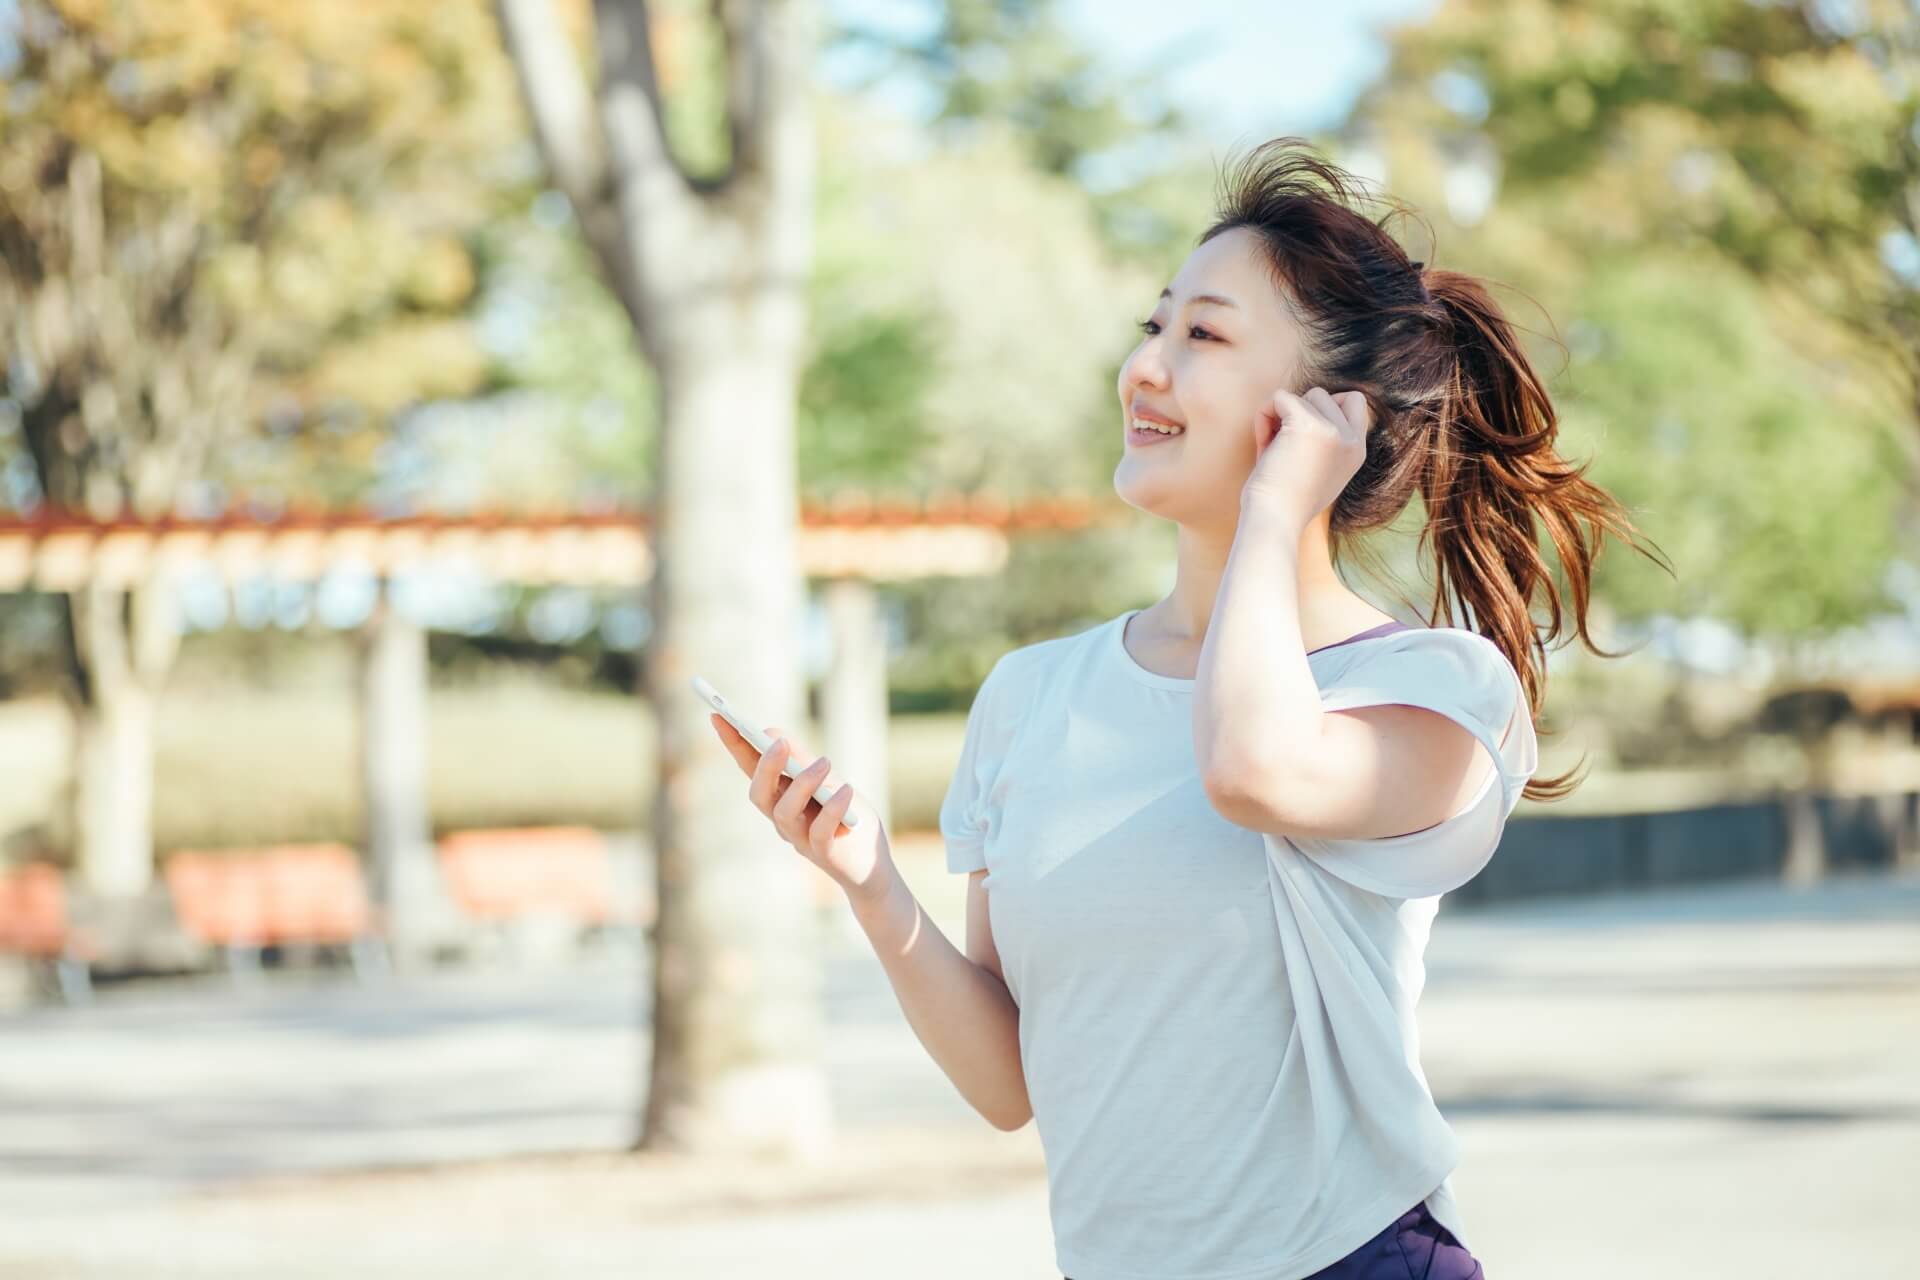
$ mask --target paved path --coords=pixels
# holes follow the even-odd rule
[[[89,1010],[47,1009],[0,1019],[0,1276],[438,1276],[899,1277],[1055,1280],[1043,1182],[1035,1175],[982,1183],[980,1195],[942,1194],[648,1221],[618,1200],[619,1176],[558,1172],[512,1184],[513,1213],[494,1212],[458,1170],[387,1191],[321,1183],[303,1197],[250,1191],[274,1175],[543,1151],[617,1151],[629,1137],[645,1055],[637,1026],[645,992],[637,957],[613,951],[561,972],[447,977],[364,990],[342,981],[283,983],[243,996],[216,982],[109,992]],[[1441,913],[1429,951],[1430,981],[1421,1009],[1426,1072],[1466,1151],[1454,1180],[1475,1246],[1493,1280],[1893,1275],[1912,1265],[1913,1188],[1920,1183],[1920,876],[1833,881],[1808,891],[1764,883]],[[916,1130],[939,1153],[998,1139],[1012,1156],[1033,1134],[995,1135],[968,1110],[913,1039],[873,958],[836,926],[830,985],[830,1066],[844,1111],[860,1100],[875,1131]],[[924,866],[913,873],[950,937],[957,928],[958,882]]]

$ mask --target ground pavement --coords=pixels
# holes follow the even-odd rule
[[[845,1164],[822,1172],[665,1163],[616,1155],[630,1137],[646,1055],[639,1031],[647,989],[637,954],[617,947],[556,969],[404,980],[367,990],[332,974],[238,993],[218,980],[107,990],[91,1009],[43,1009],[0,1019],[0,1277],[629,1276],[677,1280],[777,1277],[1056,1280],[1035,1131],[1001,1135],[974,1116],[920,1048],[857,934],[831,927],[829,1068],[850,1127]],[[1474,1248],[1492,1280],[1899,1275],[1909,1269],[1920,1146],[1920,876],[1835,880],[1808,890],[1749,884],[1440,913],[1420,1013],[1426,1073],[1466,1152],[1453,1180]],[[908,868],[948,936],[959,937],[960,881],[924,857]]]

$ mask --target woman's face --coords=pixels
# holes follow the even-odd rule
[[[1302,352],[1300,327],[1271,279],[1253,231],[1236,227],[1195,248],[1154,307],[1140,342],[1121,368],[1118,385],[1125,450],[1114,475],[1116,493],[1131,506],[1185,524],[1236,523],[1241,491],[1256,461],[1255,416],[1278,388],[1292,389]],[[1132,429],[1136,416],[1168,421],[1182,428],[1177,434],[1144,436]]]

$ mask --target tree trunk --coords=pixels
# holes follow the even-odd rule
[[[153,797],[153,696],[135,682],[121,682],[101,691],[90,703],[79,707],[75,728],[75,826],[78,845],[78,862],[87,888],[106,897],[133,897],[147,890],[153,879],[152,805]]]
[[[1804,783],[1788,797],[1788,847],[1782,878],[1792,885],[1811,885],[1823,880],[1828,873],[1829,852],[1826,843],[1826,833],[1819,814],[1819,796],[1832,794],[1835,774],[1832,728],[1814,728],[1807,746],[1809,767]]]
[[[651,1074],[638,1143],[641,1147],[820,1153],[832,1132],[819,1044],[822,1037],[820,939],[807,878],[817,874],[745,799],[743,779],[713,731],[688,679],[701,673],[751,714],[806,738],[798,654],[802,582],[798,561],[795,414],[811,259],[815,156],[810,84],[819,40],[812,0],[741,0],[712,6],[724,47],[730,166],[721,176],[690,176],[669,151],[647,5],[640,0],[595,0],[599,76],[589,86],[551,0],[497,0],[501,23],[550,175],[567,195],[611,292],[620,299],[658,379],[662,425],[651,517],[655,561],[645,682],[660,734],[654,815],[657,891]]]
[[[659,550],[651,592],[656,627],[647,651],[646,684],[660,724],[660,767],[654,807],[658,916],[655,953],[652,1066],[640,1144],[647,1148],[750,1150],[810,1155],[825,1149],[833,1128],[821,1059],[821,942],[808,879],[816,873],[746,800],[744,780],[711,730],[705,706],[689,693],[689,678],[702,673],[749,713],[808,741],[798,664],[802,585],[797,566],[792,353],[768,354],[755,364],[717,352],[661,371],[666,425],[653,527]]]
[[[69,594],[67,601],[74,697],[74,809],[77,860],[83,881],[91,891],[107,897],[133,897],[146,891],[153,881],[154,716],[160,686],[179,643],[170,583],[153,582],[125,591],[90,584]]]

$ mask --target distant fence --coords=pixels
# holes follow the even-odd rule
[[[1576,816],[1516,816],[1509,821],[1495,857],[1477,877],[1447,897],[1450,903],[1496,902],[1544,896],[1671,886],[1744,878],[1781,878],[1785,872],[1794,838],[1814,841],[1825,869],[1842,872],[1912,865],[1920,848],[1920,791],[1877,795],[1794,795],[1681,810]]]

